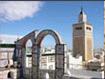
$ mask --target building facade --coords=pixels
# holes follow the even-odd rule
[[[87,20],[87,16],[84,12],[82,8],[81,10],[78,18],[78,23],[74,24],[73,25],[73,56],[76,57],[81,55],[84,62],[85,60],[86,62],[91,59],[92,59],[93,55],[93,28],[91,24],[90,23],[89,24]]]
[[[16,79],[17,77],[17,68],[15,68],[14,61],[12,60],[16,59],[14,56],[15,43],[13,43],[17,40],[18,36],[14,35],[0,35],[0,79],[6,79],[11,78]]]
[[[55,52],[54,48],[43,48],[41,51],[40,65],[40,69],[44,69],[55,70],[55,55],[54,57]]]

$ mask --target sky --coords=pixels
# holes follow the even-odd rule
[[[31,2],[25,1],[18,2],[16,1],[0,1],[0,34],[16,35],[20,35],[24,36],[32,31],[37,29],[38,30],[40,31],[46,29],[50,29],[54,30],[58,32],[65,43],[68,47],[72,48],[72,35],[73,31],[72,28],[72,24],[74,24],[78,22],[78,17],[82,6],[85,13],[86,13],[88,18],[88,22],[92,24],[94,31],[93,30],[94,44],[94,48],[103,48],[104,42],[104,2],[102,1],[43,1],[45,2],[39,1],[29,1]],[[53,37],[48,35],[48,36],[45,37],[42,43],[42,45],[47,45],[47,46],[51,45],[51,46],[55,44]]]

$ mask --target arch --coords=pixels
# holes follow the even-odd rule
[[[32,64],[31,58],[32,60],[32,52],[31,54],[32,50],[32,42],[29,38],[27,42],[26,41],[25,50],[26,50],[25,53],[25,59],[26,57],[25,62],[26,64],[25,65],[26,69],[31,67],[32,66],[31,62]]]
[[[26,47],[25,46],[28,40],[32,40],[31,41],[33,45],[35,38],[35,31],[33,31],[31,32],[22,38],[17,41],[17,43],[21,45],[22,47]]]
[[[53,73],[53,75],[54,73],[53,78],[59,78],[57,79],[61,78],[60,79],[63,77],[64,71],[64,44],[59,34],[55,31],[48,29],[44,30],[43,30],[37,34],[36,35],[35,31],[32,32],[22,38],[16,42],[16,50],[17,48],[16,52],[18,55],[18,60],[17,58],[18,62],[19,66],[20,64],[19,69],[19,74],[20,72],[19,77],[22,78],[26,78],[27,76],[26,77],[25,64],[25,58],[26,60],[25,51],[25,46],[28,40],[30,39],[32,43],[32,69],[31,67],[32,74],[30,76],[31,78],[35,78],[36,79],[40,78],[39,73],[40,75],[39,65],[40,55],[41,43],[45,36],[50,35],[55,39],[55,44],[56,42],[55,49],[55,73],[54,71],[50,71],[47,73],[52,73],[48,75],[51,75]]]
[[[45,79],[49,79],[50,77],[49,78],[49,73],[47,73],[49,72],[45,73]]]
[[[41,77],[43,74],[40,75],[41,71],[40,73],[41,70],[39,68],[40,54],[41,54],[40,49],[41,51],[41,43],[45,36],[50,35],[55,39],[55,44],[56,42],[55,49],[55,55],[54,53],[55,57],[55,67],[54,74],[52,70],[51,72],[48,72],[51,73],[52,72],[53,74],[54,76],[51,78],[55,79],[53,78],[61,79],[63,77],[64,73],[64,45],[61,39],[61,38],[57,32],[49,29],[45,29],[47,30],[42,30],[37,36],[35,42],[35,44],[34,44],[32,52],[33,52],[32,57],[32,61],[33,59],[32,64],[32,74],[33,78],[37,78],[36,79]]]
[[[14,77],[14,73],[11,71],[9,71],[7,76],[9,79],[13,79]]]
[[[55,31],[48,29],[41,31],[37,36],[36,41],[36,45],[40,46],[43,39],[46,35],[51,35],[53,38],[54,36],[54,38],[56,42],[56,44],[63,44],[63,43],[59,34]]]
[[[29,39],[28,39],[25,45],[26,51],[26,55],[30,54],[32,52],[31,47],[32,49],[32,41]]]
[[[19,68],[18,73],[19,71],[19,76],[20,78],[24,78],[26,76],[25,72],[26,74],[26,67],[25,69],[26,64],[25,60],[26,62],[26,44],[28,41],[29,39],[32,43],[32,45],[33,45],[35,41],[35,37],[36,33],[35,30],[31,32],[25,36],[20,39],[16,41],[16,54],[15,54],[17,57],[17,63]],[[32,52],[31,53],[32,55]]]

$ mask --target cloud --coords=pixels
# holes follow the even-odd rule
[[[19,20],[23,19],[27,17],[31,17],[39,11],[42,5],[42,2],[40,1],[0,1],[0,20],[7,20],[12,21]]]
[[[23,37],[24,36],[16,35],[12,35],[4,34],[0,34],[0,45],[1,43],[4,44],[2,43],[14,44],[15,41],[19,38],[19,39]]]

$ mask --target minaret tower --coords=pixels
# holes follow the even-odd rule
[[[91,59],[92,59],[93,55],[93,28],[91,24],[89,22],[88,24],[87,17],[87,16],[83,10],[83,8],[81,8],[81,10],[79,14],[78,21],[76,24],[73,24],[73,56],[75,57],[82,56],[83,61],[87,61],[86,62]]]

